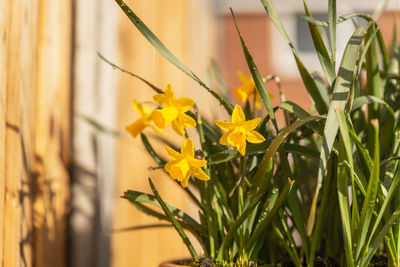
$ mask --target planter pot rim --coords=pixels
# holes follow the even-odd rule
[[[190,267],[190,265],[185,265],[181,264],[184,263],[191,262],[191,259],[185,258],[187,259],[173,260],[166,261],[162,263],[157,267]]]

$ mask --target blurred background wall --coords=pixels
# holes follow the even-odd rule
[[[71,64],[72,48],[72,1],[33,0],[27,1],[0,1],[0,266],[66,266],[68,213],[70,208],[69,201],[70,182],[68,171],[71,160],[71,78],[72,68]]]
[[[144,267],[155,266],[165,260],[189,257],[189,253],[173,228],[158,228],[133,231],[129,228],[160,222],[139,212],[120,196],[128,189],[150,192],[147,178],[151,177],[164,199],[197,218],[197,212],[190,201],[174,181],[160,170],[148,170],[154,164],[144,149],[139,138],[133,139],[123,128],[138,118],[138,114],[132,109],[132,100],[149,101],[154,93],[142,82],[113,68],[99,57],[98,52],[110,61],[148,80],[162,89],[170,82],[177,96],[193,97],[208,118],[228,116],[206,92],[163,58],[140,34],[112,0],[68,0],[62,1],[40,0],[2,0],[0,4],[0,259],[0,266],[111,266],[115,267],[130,266]],[[217,87],[209,78],[211,58],[219,65],[229,90],[240,84],[236,74],[238,70],[249,74],[229,10],[230,5],[236,14],[239,26],[250,50],[263,75],[275,74],[280,77],[286,98],[309,108],[311,103],[305,92],[287,46],[272,25],[259,1],[222,0],[128,0],[127,4],[133,9],[175,55],[207,83]],[[310,71],[318,70],[317,60],[306,41],[309,32],[300,17],[302,10],[301,1],[293,0],[273,1],[302,59]],[[338,14],[364,11],[371,12],[380,1],[338,1]],[[394,5],[380,16],[379,23],[387,44],[392,40]],[[309,0],[312,13],[324,20],[326,2]],[[337,41],[345,44],[353,26],[349,23],[337,32],[346,34]],[[154,141],[154,146],[165,155],[163,144],[152,131],[145,131]],[[168,134],[164,136],[178,145],[184,140],[168,129]],[[270,81],[266,87],[278,96],[277,86]],[[280,101],[277,96],[273,101],[275,106]],[[338,47],[339,58],[344,45]]]

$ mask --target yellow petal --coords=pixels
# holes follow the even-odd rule
[[[190,173],[188,172],[184,179],[181,181],[181,186],[184,188],[186,188],[188,184],[188,182],[190,178]]]
[[[236,147],[241,155],[244,156],[245,154],[246,146],[246,142],[245,142],[241,144],[236,146]]]
[[[184,157],[181,154],[170,147],[168,146],[165,147],[165,148],[168,154],[171,158],[175,160],[177,159],[181,159]]]
[[[243,112],[241,107],[238,105],[236,105],[233,111],[232,116],[232,123],[234,124],[239,123],[245,121],[245,116]]]
[[[207,163],[207,161],[205,160],[201,160],[193,158],[189,160],[189,164],[191,168],[199,168],[204,167]]]
[[[260,96],[258,92],[256,92],[255,97],[255,105],[256,109],[259,109],[257,110],[261,109],[260,98]]]
[[[133,107],[140,115],[142,117],[144,116],[143,107],[142,109],[142,104],[136,102],[138,101],[134,100],[132,104]]]
[[[233,127],[232,123],[230,122],[223,121],[219,120],[215,120],[215,124],[220,128],[223,130],[228,131],[232,129]]]
[[[261,118],[257,118],[247,121],[243,122],[243,127],[247,130],[252,130],[256,128],[260,122],[261,120]]]
[[[191,158],[195,157],[194,156],[194,151],[193,142],[191,138],[189,138],[185,140],[181,148],[181,154],[186,157]]]
[[[242,133],[238,133],[232,132],[228,135],[227,139],[228,143],[233,146],[242,145],[240,144],[246,143],[246,139],[244,135]]]
[[[171,161],[167,163],[164,165],[165,172],[166,170],[169,174],[169,170],[170,171],[172,166],[178,162],[176,161]]]
[[[182,97],[178,99],[177,99],[176,103],[178,106],[180,111],[185,112],[191,109],[191,108],[195,102],[193,99],[186,97]]]
[[[171,164],[168,171],[171,177],[179,181],[181,181],[189,174],[189,170],[190,170],[188,162],[186,159],[183,159],[178,161],[174,164]]]
[[[183,122],[184,126],[189,127],[196,127],[196,125],[197,125],[195,120],[191,117],[187,115],[186,114],[181,112],[178,116],[181,121]]]
[[[165,128],[168,124],[174,120],[175,120],[178,115],[178,111],[173,107],[167,107],[163,109],[157,109],[153,112],[152,119],[157,127],[161,128]]]
[[[166,104],[165,99],[165,94],[157,94],[153,96],[153,100],[161,105],[165,106],[164,105]]]
[[[127,126],[126,125],[126,130],[134,137],[135,137],[146,127],[144,123],[143,122],[143,118],[140,118],[133,123]]]
[[[250,142],[251,143],[261,143],[265,141],[265,139],[262,135],[255,131],[254,131],[251,130],[246,132],[246,140]]]
[[[246,102],[249,95],[248,94],[244,89],[243,87],[245,86],[240,86],[235,88],[234,89],[234,95],[239,101],[243,103]]]
[[[240,71],[237,72],[237,73],[240,81],[244,84],[248,83],[250,79],[250,78],[245,75]]]
[[[223,145],[229,145],[228,141],[228,137],[231,132],[228,132],[223,135],[222,136],[219,141],[220,144]]]
[[[172,127],[175,132],[179,135],[184,136],[185,134],[184,125],[182,121],[178,119],[177,119],[172,122]]]
[[[175,96],[172,89],[172,85],[170,84],[168,84],[165,90],[165,96],[169,99],[175,99]]]
[[[206,174],[204,172],[201,168],[193,168],[195,169],[191,169],[191,171],[193,175],[194,176],[199,179],[204,181],[209,180],[210,180],[210,177]]]

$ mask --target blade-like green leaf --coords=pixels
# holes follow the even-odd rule
[[[202,81],[171,52],[158,38],[144,23],[126,4],[123,0],[115,0],[116,2],[127,16],[134,25],[142,34],[153,46],[156,49],[171,63],[198,83],[216,98],[225,108],[231,115],[233,111],[233,106],[228,102],[211,89]]]
[[[366,238],[370,224],[376,201],[377,194],[379,189],[380,161],[379,142],[379,125],[377,120],[373,120],[371,123],[373,130],[374,157],[373,165],[368,184],[367,194],[364,200],[360,218],[360,222],[355,235],[355,241],[357,245],[355,249],[355,257],[358,263],[361,259],[361,254],[363,247],[366,251],[368,248],[364,246]]]
[[[140,80],[146,84],[151,88],[157,93],[164,93],[164,91],[159,88],[151,83],[145,79],[134,73],[120,67],[110,61],[103,56],[102,54],[98,53],[97,53],[100,58],[101,59],[112,67],[117,69],[124,73],[131,75],[131,76]]]
[[[283,189],[281,193],[275,203],[270,212],[268,212],[264,219],[261,220],[257,225],[250,239],[247,244],[248,247],[251,248],[269,223],[283,203],[286,199],[287,195],[290,191],[293,185],[294,181],[290,180],[290,178],[288,178],[288,180]]]
[[[322,68],[325,74],[329,84],[331,87],[336,77],[336,73],[327,49],[320,32],[319,31],[317,26],[311,23],[308,23],[308,24],[313,42],[319,60]],[[306,0],[303,0],[304,9],[307,16],[312,17],[311,13],[308,8],[306,2]],[[331,4],[332,0],[328,2]],[[331,13],[331,10],[329,10],[329,13]]]
[[[273,158],[279,147],[289,134],[295,130],[299,127],[309,122],[324,118],[324,116],[309,116],[309,117],[302,119],[295,122],[283,129],[281,131],[274,139],[268,147],[262,159],[255,175],[253,179],[253,185],[250,191],[250,196],[256,195],[256,192],[265,186],[264,179],[265,175],[267,171],[267,165],[269,160]]]
[[[198,260],[199,258],[196,251],[193,246],[189,239],[185,233],[180,223],[176,220],[174,215],[164,201],[163,201],[155,187],[150,178],[149,179],[149,183],[153,192],[155,197],[165,213],[169,218],[177,231],[186,245],[193,258],[193,259]]]
[[[260,0],[271,19],[274,24],[283,37],[290,47],[292,51],[294,57],[301,76],[306,88],[312,99],[320,115],[327,113],[328,103],[324,103],[324,99],[322,96],[323,92],[320,92],[318,87],[316,85],[314,80],[298,56],[295,50],[294,46],[285,30],[281,21],[273,5],[272,4],[271,0]]]
[[[162,208],[160,204],[157,199],[153,196],[145,193],[132,190],[129,190],[124,193],[123,199],[124,198],[128,200],[132,203],[147,203],[152,204],[159,208]],[[205,234],[206,232],[205,228],[201,225],[195,220],[193,218],[182,211],[167,203],[166,202],[167,207],[171,210],[172,214],[178,218],[181,219],[189,225],[193,227],[194,230],[199,231],[199,232]]]
[[[331,51],[331,55],[333,68],[335,68],[336,56],[336,8],[336,0],[329,0],[328,5],[328,10],[329,30],[330,37]]]
[[[372,258],[375,254],[377,250],[381,245],[383,240],[388,232],[389,232],[390,228],[394,223],[398,222],[400,215],[400,206],[399,204],[385,224],[381,229],[378,234],[375,235],[372,241],[368,251],[365,258],[364,258],[361,266],[365,267],[368,266],[368,265]]]
[[[353,82],[353,74],[357,61],[363,37],[370,25],[371,24],[364,24],[358,27],[351,37],[345,49],[335,84],[333,94],[332,100],[330,105],[324,130],[324,134],[320,159],[320,164],[318,170],[317,185],[314,194],[307,225],[307,233],[310,235],[314,226],[316,212],[316,208],[318,196],[322,183],[326,168],[326,164],[329,158],[338,129],[339,125],[336,119],[335,109],[344,109],[347,100],[348,94]]]
[[[278,131],[278,127],[270,98],[268,92],[264,83],[263,77],[261,76],[257,67],[242,37],[239,29],[237,23],[235,16],[231,8],[231,12],[236,28],[237,32],[239,36],[244,54],[250,71],[254,80],[256,87],[261,97],[269,115],[274,125],[276,130]]]
[[[338,159],[339,163],[338,165],[337,182],[338,198],[340,210],[342,225],[343,238],[345,246],[344,245],[347,266],[354,266],[354,261],[352,247],[352,232],[350,212],[348,190],[348,185],[346,172],[346,168],[344,167],[345,153],[345,147],[343,138],[340,135],[339,142],[339,150]]]

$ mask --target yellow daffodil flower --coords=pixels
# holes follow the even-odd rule
[[[234,94],[235,96],[240,102],[245,103],[248,99],[249,98],[255,98],[255,106],[257,109],[261,109],[260,100],[260,96],[256,89],[255,83],[253,78],[252,76],[248,77],[244,75],[241,71],[238,71],[238,76],[239,78],[242,83],[242,85],[234,89]],[[273,94],[269,93],[270,98],[273,98],[274,96]]]
[[[196,127],[196,121],[184,113],[190,110],[194,103],[194,100],[186,97],[176,98],[172,90],[172,86],[168,84],[164,94],[157,94],[152,97],[158,103],[163,106],[163,109],[158,109],[153,112],[152,119],[157,127],[163,128],[167,127],[169,123],[172,123],[172,126],[176,133],[182,136],[185,134],[184,127]]]
[[[148,105],[143,105],[139,103],[135,102],[137,100],[133,101],[133,107],[139,114],[140,116],[141,117],[131,124],[127,126],[126,125],[126,130],[134,137],[136,137],[141,131],[147,127],[149,127],[155,130],[156,131],[160,132],[160,129],[155,128],[151,123],[152,116],[153,112],[150,106]]]
[[[207,160],[201,160],[193,158],[195,154],[194,151],[193,142],[191,138],[187,138],[184,142],[181,149],[181,154],[168,146],[165,147],[167,151],[172,160],[166,164],[164,168],[170,175],[173,179],[178,180],[181,184],[184,189],[187,185],[191,174],[195,177],[201,180],[209,180],[210,178],[201,168],[207,164]]]
[[[231,145],[237,148],[240,154],[244,156],[246,147],[246,140],[251,143],[260,143],[266,140],[262,135],[257,132],[253,130],[257,127],[261,120],[261,118],[258,118],[248,121],[245,120],[245,116],[240,106],[236,105],[232,114],[232,122],[229,122],[217,120],[215,121],[216,125],[226,132],[219,140],[220,144],[225,145]]]

